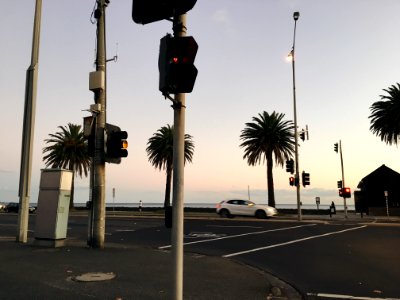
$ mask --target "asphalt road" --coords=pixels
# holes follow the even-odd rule
[[[246,263],[269,272],[298,288],[303,294],[314,295],[330,295],[333,299],[347,294],[360,299],[375,298],[400,298],[400,226],[393,224],[380,225],[343,222],[328,223],[318,222],[300,223],[295,221],[253,220],[223,219],[219,220],[185,220],[185,251],[203,254],[210,256],[220,256]],[[170,247],[170,230],[163,227],[163,219],[151,218],[132,218],[108,217],[106,224],[106,243],[122,243],[128,245],[137,245],[165,249]],[[68,238],[86,239],[87,229],[87,219],[83,217],[70,217],[68,233]],[[0,218],[0,234],[15,232],[16,216],[2,214]],[[34,228],[34,216],[31,220],[30,228]]]

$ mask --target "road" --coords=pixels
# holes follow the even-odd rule
[[[400,226],[393,224],[380,225],[374,224],[363,224],[356,222],[302,222],[277,220],[227,219],[203,220],[185,220],[185,251],[212,256],[220,256],[242,262],[273,274],[299,289],[303,294],[324,296],[339,299],[343,294],[364,299],[400,298]],[[163,219],[153,218],[140,218],[108,217],[106,224],[106,244],[111,243],[158,248],[169,251],[170,246],[170,230],[163,227]],[[87,217],[70,217],[68,233],[69,238],[86,239],[87,225]],[[16,216],[1,214],[0,219],[0,236],[16,234]],[[34,216],[31,220],[30,228],[34,227]]]

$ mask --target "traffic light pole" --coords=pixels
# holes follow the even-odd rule
[[[18,229],[16,240],[17,242],[26,243],[27,239],[29,212],[30,185],[32,161],[33,142],[36,105],[37,84],[38,70],[39,47],[40,37],[41,10],[42,4],[42,0],[36,0],[34,23],[32,48],[31,63],[26,74],[25,97],[25,102],[23,126],[22,138],[21,157],[20,175],[19,184],[19,200]]]
[[[93,223],[91,224],[92,228],[91,233],[93,234],[88,239],[88,244],[93,248],[104,248],[105,226],[105,164],[104,141],[104,135],[106,120],[106,83],[104,87],[95,91],[95,103],[100,105],[100,110],[96,118],[95,148],[94,155],[92,162],[93,179],[92,194],[92,201],[91,214]],[[96,71],[103,71],[106,75],[106,58],[105,35],[105,16],[106,0],[99,0],[97,3],[97,11],[95,15],[97,19],[97,43],[96,66]]]
[[[344,170],[343,162],[342,147],[341,140],[339,140],[339,145],[340,157],[341,163],[342,181],[342,187],[344,188],[347,186],[345,185]],[[346,197],[343,197],[344,203],[344,209],[345,217],[347,220],[348,216],[347,211]]]
[[[183,300],[183,249],[184,215],[184,145],[185,123],[185,93],[176,93],[173,101],[174,117],[173,155],[173,197],[172,201],[173,211],[172,236],[172,243],[173,269],[174,278],[173,297],[174,300]],[[174,16],[173,24],[174,36],[178,37],[182,37],[186,36],[186,14]]]

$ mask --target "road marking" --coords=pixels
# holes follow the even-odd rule
[[[327,236],[337,234],[343,233],[349,231],[355,230],[367,227],[367,225],[363,225],[365,226],[355,227],[351,228],[327,233],[308,237],[300,239],[298,239],[286,242],[267,246],[248,250],[224,255],[221,257],[231,257],[240,255],[254,252],[278,247],[296,243],[304,241],[313,239]]]
[[[326,298],[343,299],[347,299],[366,300],[400,300],[399,298],[379,298],[365,297],[361,297],[346,295],[331,294],[323,293],[307,293],[307,296],[314,296],[322,298]]]
[[[260,229],[264,227],[256,226],[237,226],[231,225],[233,226],[223,225],[208,225],[205,227],[209,227],[226,228],[247,228]]]
[[[213,239],[202,240],[185,243],[183,244],[186,245],[209,242],[220,240],[233,238],[251,235],[255,235],[260,234],[272,232],[281,231],[293,229],[310,226],[314,226],[317,224],[307,224],[305,225],[301,225],[290,227],[281,228],[268,230],[262,231],[253,232],[240,234],[228,236],[220,237]],[[159,249],[167,249],[173,247],[170,245],[165,245],[167,246],[161,246],[157,248]]]

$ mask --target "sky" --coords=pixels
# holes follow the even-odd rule
[[[296,35],[296,81],[297,121],[300,130],[308,124],[309,140],[299,142],[299,169],[310,173],[311,185],[301,189],[301,201],[305,204],[315,204],[315,197],[320,197],[322,204],[343,203],[337,192],[337,181],[341,179],[340,157],[334,150],[334,143],[341,141],[346,185],[355,191],[360,180],[383,164],[400,173],[400,152],[397,147],[387,145],[370,132],[370,106],[384,94],[383,90],[399,82],[400,62],[400,41],[398,37],[400,2],[396,0],[201,0],[187,14],[188,34],[195,38],[199,46],[195,64],[199,71],[193,92],[186,95],[186,133],[192,135],[195,146],[193,163],[185,166],[185,203],[215,203],[228,198],[249,198],[258,203],[267,203],[266,165],[248,166],[240,146],[240,135],[246,123],[263,111],[283,113],[286,120],[293,120],[292,65],[285,59],[292,48],[294,23],[293,12],[300,11]],[[161,127],[174,122],[170,100],[165,100],[158,90],[158,55],[160,38],[173,31],[171,22],[165,20],[145,25],[134,24],[131,17],[132,0],[111,0],[106,12],[107,58],[118,55],[118,60],[107,64],[107,122],[117,125],[128,132],[129,154],[120,165],[106,164],[106,202],[147,203],[164,202],[165,172],[157,170],[149,163],[145,149],[148,139]],[[70,123],[82,124],[90,105],[94,103],[93,94],[88,88],[89,72],[94,70],[96,26],[90,22],[95,0],[43,1],[40,46],[38,84],[30,202],[37,202],[41,169],[45,168],[42,151],[49,134]],[[18,202],[18,192],[26,71],[31,61],[33,23],[35,0],[20,0],[3,2],[0,14],[0,29],[2,66],[0,70],[0,137],[0,202]],[[296,204],[296,188],[289,186],[289,173],[280,165],[273,169],[276,204]],[[85,203],[89,197],[88,179],[76,177],[75,201]],[[117,193],[112,197],[113,187]]]

